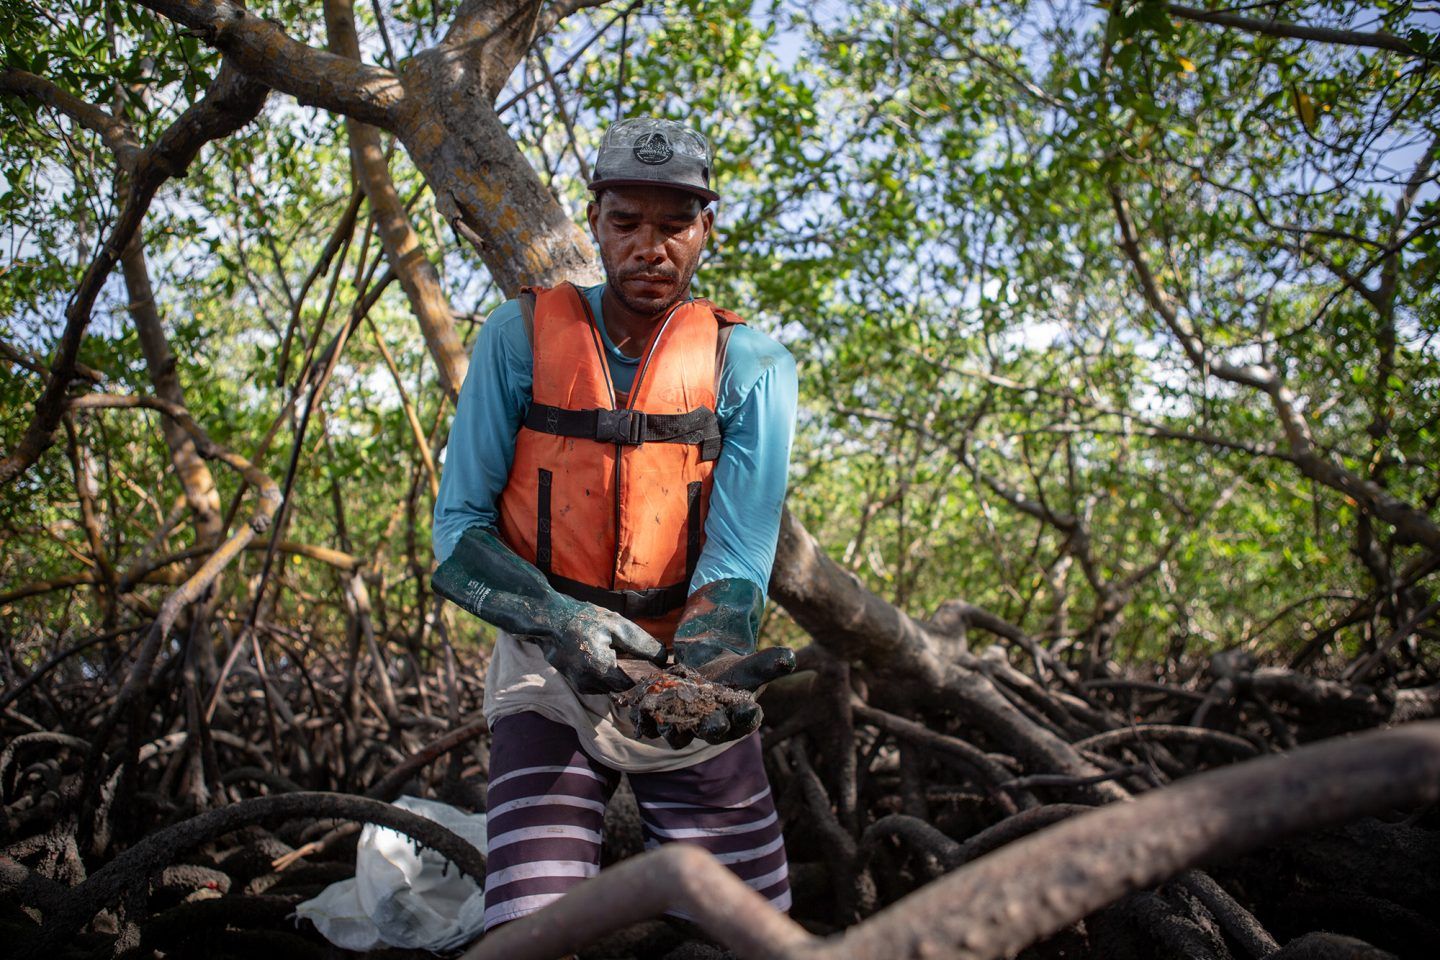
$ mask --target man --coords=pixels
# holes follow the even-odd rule
[[[779,648],[756,653],[756,633],[776,544],[796,408],[795,368],[788,351],[738,318],[690,295],[690,284],[713,224],[710,145],[701,134],[671,121],[641,118],[617,122],[604,135],[596,159],[587,216],[606,274],[604,285],[531,291],[495,309],[482,328],[452,426],[433,526],[436,590],[500,629],[487,681],[484,710],[492,729],[485,923],[487,929],[540,909],[598,871],[603,811],[622,774],[629,775],[649,845],[678,840],[701,844],[782,911],[790,902],[786,859],[758,740],[759,710],[750,703],[716,708],[688,727],[643,713],[639,730],[612,698],[672,659],[709,680],[750,690],[793,669],[793,653]]]

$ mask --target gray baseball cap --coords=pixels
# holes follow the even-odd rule
[[[709,201],[717,201],[720,195],[710,188],[712,149],[704,135],[680,123],[666,119],[641,117],[617,121],[606,130],[596,154],[589,189],[595,191],[617,186],[654,185],[686,190]]]

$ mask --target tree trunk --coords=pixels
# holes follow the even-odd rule
[[[487,100],[458,65],[445,54],[432,51],[417,58],[405,77],[412,96],[396,130],[434,191],[440,211],[456,232],[475,246],[498,286],[511,297],[524,285],[550,286],[565,281],[591,285],[603,279],[592,245],[557,200],[547,190]]]

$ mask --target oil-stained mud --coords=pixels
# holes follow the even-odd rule
[[[752,694],[708,681],[697,672],[683,665],[674,665],[616,698],[618,704],[630,709],[630,718],[637,728],[643,727],[643,719],[648,716],[657,725],[667,725],[681,732],[696,733],[701,722],[718,710],[755,703]]]

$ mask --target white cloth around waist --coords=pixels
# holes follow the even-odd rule
[[[681,769],[719,755],[734,745],[734,741],[714,745],[698,740],[678,750],[659,739],[636,739],[626,710],[616,710],[609,695],[583,695],[576,692],[545,659],[538,645],[498,630],[486,681],[483,709],[486,720],[491,725],[506,716],[530,710],[575,730],[587,754],[614,769],[627,772],[650,772]]]

